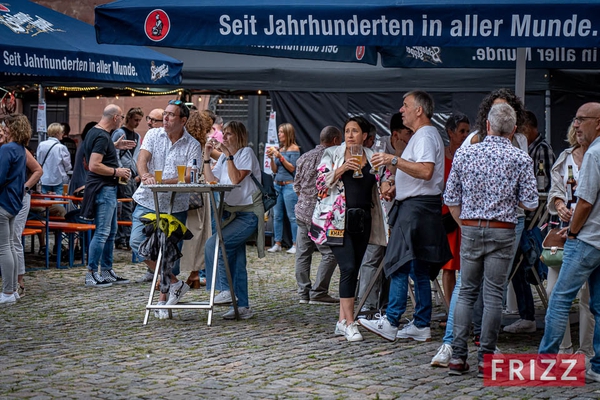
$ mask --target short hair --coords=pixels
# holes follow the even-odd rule
[[[212,122],[211,126],[216,122],[217,116],[212,110],[206,109],[207,110],[203,110],[203,112],[206,112],[212,120]]]
[[[213,125],[214,124],[222,125],[224,122],[222,117],[217,115],[216,115],[214,119]]]
[[[424,91],[419,90],[415,90],[407,93],[403,96],[404,99],[409,96],[413,96],[415,102],[418,106],[422,107],[424,112],[428,119],[432,119],[434,112],[434,101],[431,95]]]
[[[130,108],[126,115],[126,122],[128,122],[133,116],[137,115],[141,117],[144,117],[144,114],[142,109],[138,107],[133,107],[135,108]]]
[[[87,134],[92,128],[96,126],[98,122],[94,121],[91,121],[86,124],[81,133],[81,139],[84,140]]]
[[[278,126],[278,132],[281,128],[283,130],[285,138],[283,145],[284,148],[287,148],[294,144],[296,144],[295,135],[295,130],[292,124],[288,123],[283,123]]]
[[[469,117],[462,113],[458,112],[453,114],[446,120],[445,127],[446,131],[455,131],[460,123],[466,123],[470,125]]]
[[[536,115],[531,111],[526,109],[525,114],[524,125],[532,127],[537,129],[538,127],[538,121]]]
[[[111,118],[116,115],[118,115],[118,113],[119,107],[115,104],[110,104],[106,106],[103,111],[103,118]]]
[[[511,106],[505,103],[500,103],[492,106],[487,119],[489,122],[491,131],[502,136],[508,136],[514,131],[517,119],[515,111]]]
[[[391,133],[395,131],[399,131],[403,129],[408,129],[404,124],[402,118],[402,113],[396,113],[392,115],[389,126],[390,130],[390,134]]]
[[[320,133],[320,143],[323,144],[330,144],[334,142],[335,138],[339,138],[341,142],[342,137],[342,133],[337,127],[333,126],[325,126]]]
[[[56,122],[51,124],[50,124],[47,129],[47,135],[50,137],[58,137],[60,134],[64,133],[64,129],[62,125],[62,124]]]
[[[6,116],[4,120],[7,128],[10,134],[11,139],[15,142],[24,146],[27,146],[31,137],[31,126],[26,116],[22,114],[11,114]]]
[[[170,100],[167,105],[173,105],[178,107],[180,111],[179,115],[177,115],[181,118],[189,118],[190,112],[190,110],[183,100]]]
[[[206,143],[206,137],[212,126],[212,121],[209,116],[205,113],[201,113],[197,111],[192,111],[186,123],[186,129],[195,139],[199,141],[203,148]]]
[[[69,124],[70,123],[64,122],[60,124],[63,126],[63,131],[66,136],[68,136],[70,134],[71,128]]]
[[[236,137],[235,141],[238,148],[247,147],[248,145],[248,135],[247,130],[245,126],[242,122],[236,121],[230,121],[225,124],[223,128],[223,132],[229,130]]]
[[[361,116],[354,116],[347,119],[344,124],[344,131],[346,126],[346,125],[351,122],[356,122],[359,126],[361,129],[362,133],[367,133],[367,136],[368,135],[371,129],[371,123],[365,118]]]

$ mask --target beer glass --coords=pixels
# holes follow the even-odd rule
[[[178,179],[178,184],[186,183],[185,180],[186,165],[177,165]]]
[[[154,171],[155,179],[157,184],[162,184],[162,170],[156,170]]]
[[[363,176],[360,165],[362,164],[363,149],[362,145],[357,144],[355,145],[351,145],[350,148],[350,153],[353,158],[358,162],[359,166],[359,168],[354,172],[353,177],[354,178],[363,178]]]

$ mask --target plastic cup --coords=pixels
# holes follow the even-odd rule
[[[351,145],[350,148],[350,153],[353,158],[355,158],[359,165],[362,163],[363,149],[362,145]],[[353,174],[353,178],[363,178],[363,175],[361,170],[359,166],[359,169],[354,172]]]
[[[162,170],[156,170],[154,171],[155,179],[157,184],[162,184]]]
[[[68,190],[69,184],[63,184],[63,195],[67,195],[68,194]]]
[[[185,180],[186,165],[179,165],[177,166],[178,178],[178,184],[186,183]]]

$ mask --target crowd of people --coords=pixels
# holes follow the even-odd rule
[[[274,233],[269,253],[282,251],[284,224],[288,222],[293,242],[287,253],[294,255],[299,303],[338,305],[339,313],[332,332],[351,342],[363,341],[363,333],[371,332],[389,341],[400,339],[431,341],[432,295],[431,283],[440,274],[448,313],[443,341],[430,365],[447,368],[452,376],[469,372],[468,353],[471,334],[477,347],[477,373],[483,377],[485,355],[497,353],[498,332],[523,333],[537,330],[532,290],[517,257],[528,214],[539,206],[539,192],[548,193],[548,210],[564,227],[559,234],[566,238],[562,268],[548,270],[546,327],[539,353],[574,353],[567,316],[573,300],[581,292],[579,352],[591,362],[586,379],[600,382],[600,335],[594,335],[595,319],[599,317],[600,211],[597,197],[600,185],[600,103],[586,103],[579,108],[567,136],[570,147],[556,158],[551,147],[537,128],[537,117],[508,89],[496,89],[483,99],[474,125],[464,113],[456,112],[445,121],[446,143],[432,121],[435,105],[431,94],[417,90],[406,93],[401,108],[390,120],[390,136],[383,135],[363,116],[348,117],[342,130],[330,125],[321,130],[319,145],[301,154],[292,124],[282,123],[278,131],[279,146],[268,149],[278,198],[273,211]],[[265,257],[265,232],[260,163],[248,142],[248,133],[241,121],[224,122],[211,111],[190,110],[182,100],[170,100],[164,109],[154,109],[145,117],[150,129],[142,139],[136,131],[145,114],[139,107],[125,113],[117,104],[107,105],[99,121],[87,125],[78,148],[60,142],[69,125],[55,123],[48,126],[48,140],[39,143],[35,157],[26,149],[32,130],[23,114],[4,117],[0,131],[0,264],[2,275],[1,304],[14,304],[23,293],[24,260],[20,237],[29,211],[29,191],[41,180],[41,193],[69,193],[83,196],[77,218],[93,222],[96,227],[89,249],[85,286],[106,287],[130,282],[113,270],[113,249],[131,250],[135,259],[146,264],[148,272],[137,281],[150,282],[158,265],[149,236],[158,229],[153,193],[146,185],[183,182],[233,184],[235,188],[225,194],[222,232],[231,280],[227,276],[222,252],[215,254],[215,221],[211,221],[209,195],[158,193],[158,203],[181,236],[163,263],[158,304],[174,305],[191,289],[211,288],[212,276],[217,273],[214,304],[230,304],[234,292],[242,320],[255,316],[249,302],[246,242],[256,239],[259,257]],[[519,317],[515,323],[501,327],[509,281],[516,295]],[[414,311],[408,324],[401,325],[410,289],[414,291]],[[330,284],[336,265],[340,271],[339,298],[330,295]],[[322,257],[311,282],[311,255],[318,251]],[[156,309],[156,318],[169,318],[167,309]],[[222,318],[236,319],[231,307]],[[187,282],[179,279],[181,271],[188,273]],[[132,198],[133,202],[119,202],[118,198]],[[356,312],[357,296],[363,307]]]

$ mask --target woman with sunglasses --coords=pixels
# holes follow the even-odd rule
[[[0,132],[4,137],[5,144],[0,147],[0,267],[2,275],[2,293],[0,297],[0,305],[12,305],[20,298],[17,293],[18,255],[13,240],[15,229],[15,218],[23,206],[23,198],[25,193],[27,152],[25,147],[28,143],[31,136],[31,127],[26,117],[21,114],[7,116],[0,126]]]
[[[260,164],[253,151],[248,145],[248,136],[246,128],[241,122],[232,121],[225,124],[223,130],[223,142],[219,143],[210,139],[205,146],[203,166],[206,181],[227,184],[237,185],[234,189],[224,195],[224,210],[222,226],[222,234],[235,294],[237,297],[238,313],[243,320],[253,317],[248,298],[248,279],[246,267],[246,240],[258,230],[257,245],[260,257],[264,257],[264,211],[261,192],[253,181],[251,174],[261,183]],[[229,285],[226,277],[222,255],[218,259],[216,289],[221,292],[214,298],[214,304],[226,304],[232,301]],[[207,290],[211,289],[212,275],[215,271],[214,257],[216,233],[205,244],[205,257],[207,277]],[[209,155],[216,146],[222,153],[213,169],[211,169]],[[222,318],[226,319],[235,319],[234,311],[232,307]]]

